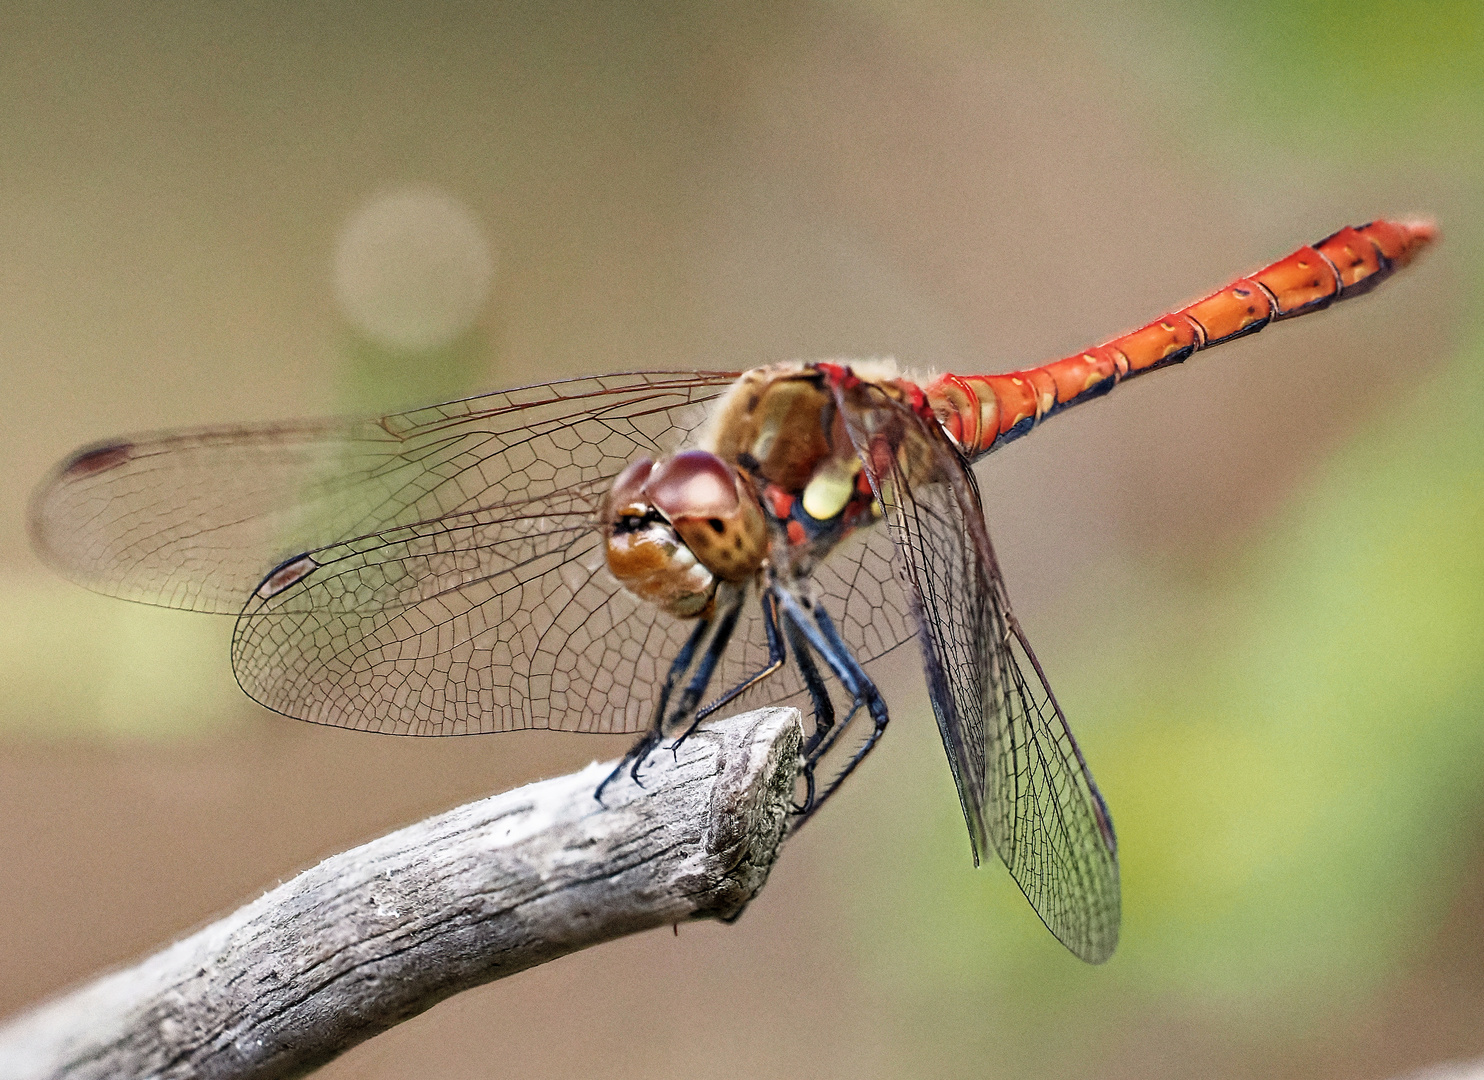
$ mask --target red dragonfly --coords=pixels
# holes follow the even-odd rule
[[[537,728],[590,732],[646,732],[605,786],[627,769],[636,781],[650,751],[736,699],[809,701],[814,724],[802,752],[800,821],[816,810],[879,741],[889,715],[866,667],[911,638],[919,641],[929,691],[977,860],[994,849],[1052,933],[1083,960],[1106,961],[1117,944],[1121,905],[1115,835],[1108,810],[1009,603],[969,465],[1063,409],[1106,393],[1123,380],[1372,288],[1436,237],[1431,223],[1382,221],[1343,230],[1150,325],[1077,355],[1005,376],[943,375],[921,385],[880,364],[790,363],[740,372],[644,372],[575,379],[509,390],[358,423],[316,422],[208,429],[116,439],[79,450],[56,469],[33,500],[33,534],[39,550],[67,576],[104,593],[168,607],[236,614],[231,663],[244,691],[271,710],[318,723],[392,734],[442,736]],[[835,777],[817,791],[814,769],[862,709],[872,726]]]

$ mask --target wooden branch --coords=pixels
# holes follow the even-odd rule
[[[459,992],[606,940],[679,921],[706,918],[735,919],[765,882],[784,831],[801,737],[797,711],[771,707],[723,720],[694,733],[674,757],[664,749],[650,757],[642,791],[626,778],[609,786],[600,807],[592,792],[613,763],[531,785],[458,808],[328,859],[245,907],[132,967],[113,973],[0,1027],[0,1076],[7,1080],[111,1077],[278,1078],[302,1075],[368,1038]]]

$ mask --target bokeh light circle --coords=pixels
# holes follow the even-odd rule
[[[387,191],[367,200],[350,215],[341,231],[334,254],[334,292],[342,312],[358,332],[377,345],[400,351],[424,351],[446,346],[468,331],[476,320],[488,296],[494,270],[494,257],[480,222],[461,201],[437,187],[425,186]]]

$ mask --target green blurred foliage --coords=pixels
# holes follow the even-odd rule
[[[0,574],[0,685],[5,686],[0,732],[8,736],[47,738],[172,738],[218,731],[247,713],[244,700],[228,669],[231,619],[185,614],[95,595],[60,579],[24,574]]]
[[[1484,130],[1484,5],[1472,0],[1339,1],[1335,0],[1261,0],[1243,5],[1150,3],[1135,20],[1124,5],[1103,8],[1082,23],[1102,21],[1103,36],[1122,38],[1129,51],[1144,55],[1141,76],[1158,88],[1161,106],[1181,111],[1179,136],[1210,160],[1233,161],[1252,156],[1252,148],[1300,154],[1303,162],[1332,157],[1359,170],[1431,158],[1451,174],[1480,167]]]
[[[1405,152],[1406,145],[1461,125],[1478,130],[1481,114],[1467,106],[1479,103],[1484,61],[1484,7],[1475,0],[1351,0],[1267,0],[1243,6],[1201,6],[1227,28],[1235,55],[1233,68],[1246,76],[1229,80],[1228,93],[1249,101],[1259,122],[1279,128],[1292,124],[1309,137],[1329,130],[1342,139],[1351,125],[1362,125],[1388,141],[1368,140],[1363,153]],[[1472,155],[1479,147],[1461,144],[1457,149]]]

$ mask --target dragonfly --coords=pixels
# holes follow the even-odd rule
[[[1341,230],[1144,327],[1077,354],[1011,374],[910,378],[888,363],[780,363],[743,372],[640,372],[551,381],[362,421],[294,422],[146,434],[94,443],[65,459],[35,493],[30,521],[37,550],[66,576],[109,595],[175,608],[236,615],[230,662],[245,693],[273,711],[317,723],[397,735],[446,736],[528,729],[643,734],[603,788],[640,777],[650,753],[728,705],[796,700],[812,707],[812,728],[800,751],[798,823],[817,811],[878,744],[890,716],[869,669],[885,655],[914,639],[976,862],[996,852],[1050,931],[1078,957],[1099,964],[1115,951],[1122,915],[1117,843],[1110,812],[1011,605],[987,528],[972,464],[1057,414],[1194,353],[1370,290],[1436,238],[1429,221],[1380,221]],[[814,773],[856,718],[866,717],[841,769],[823,785]]]

